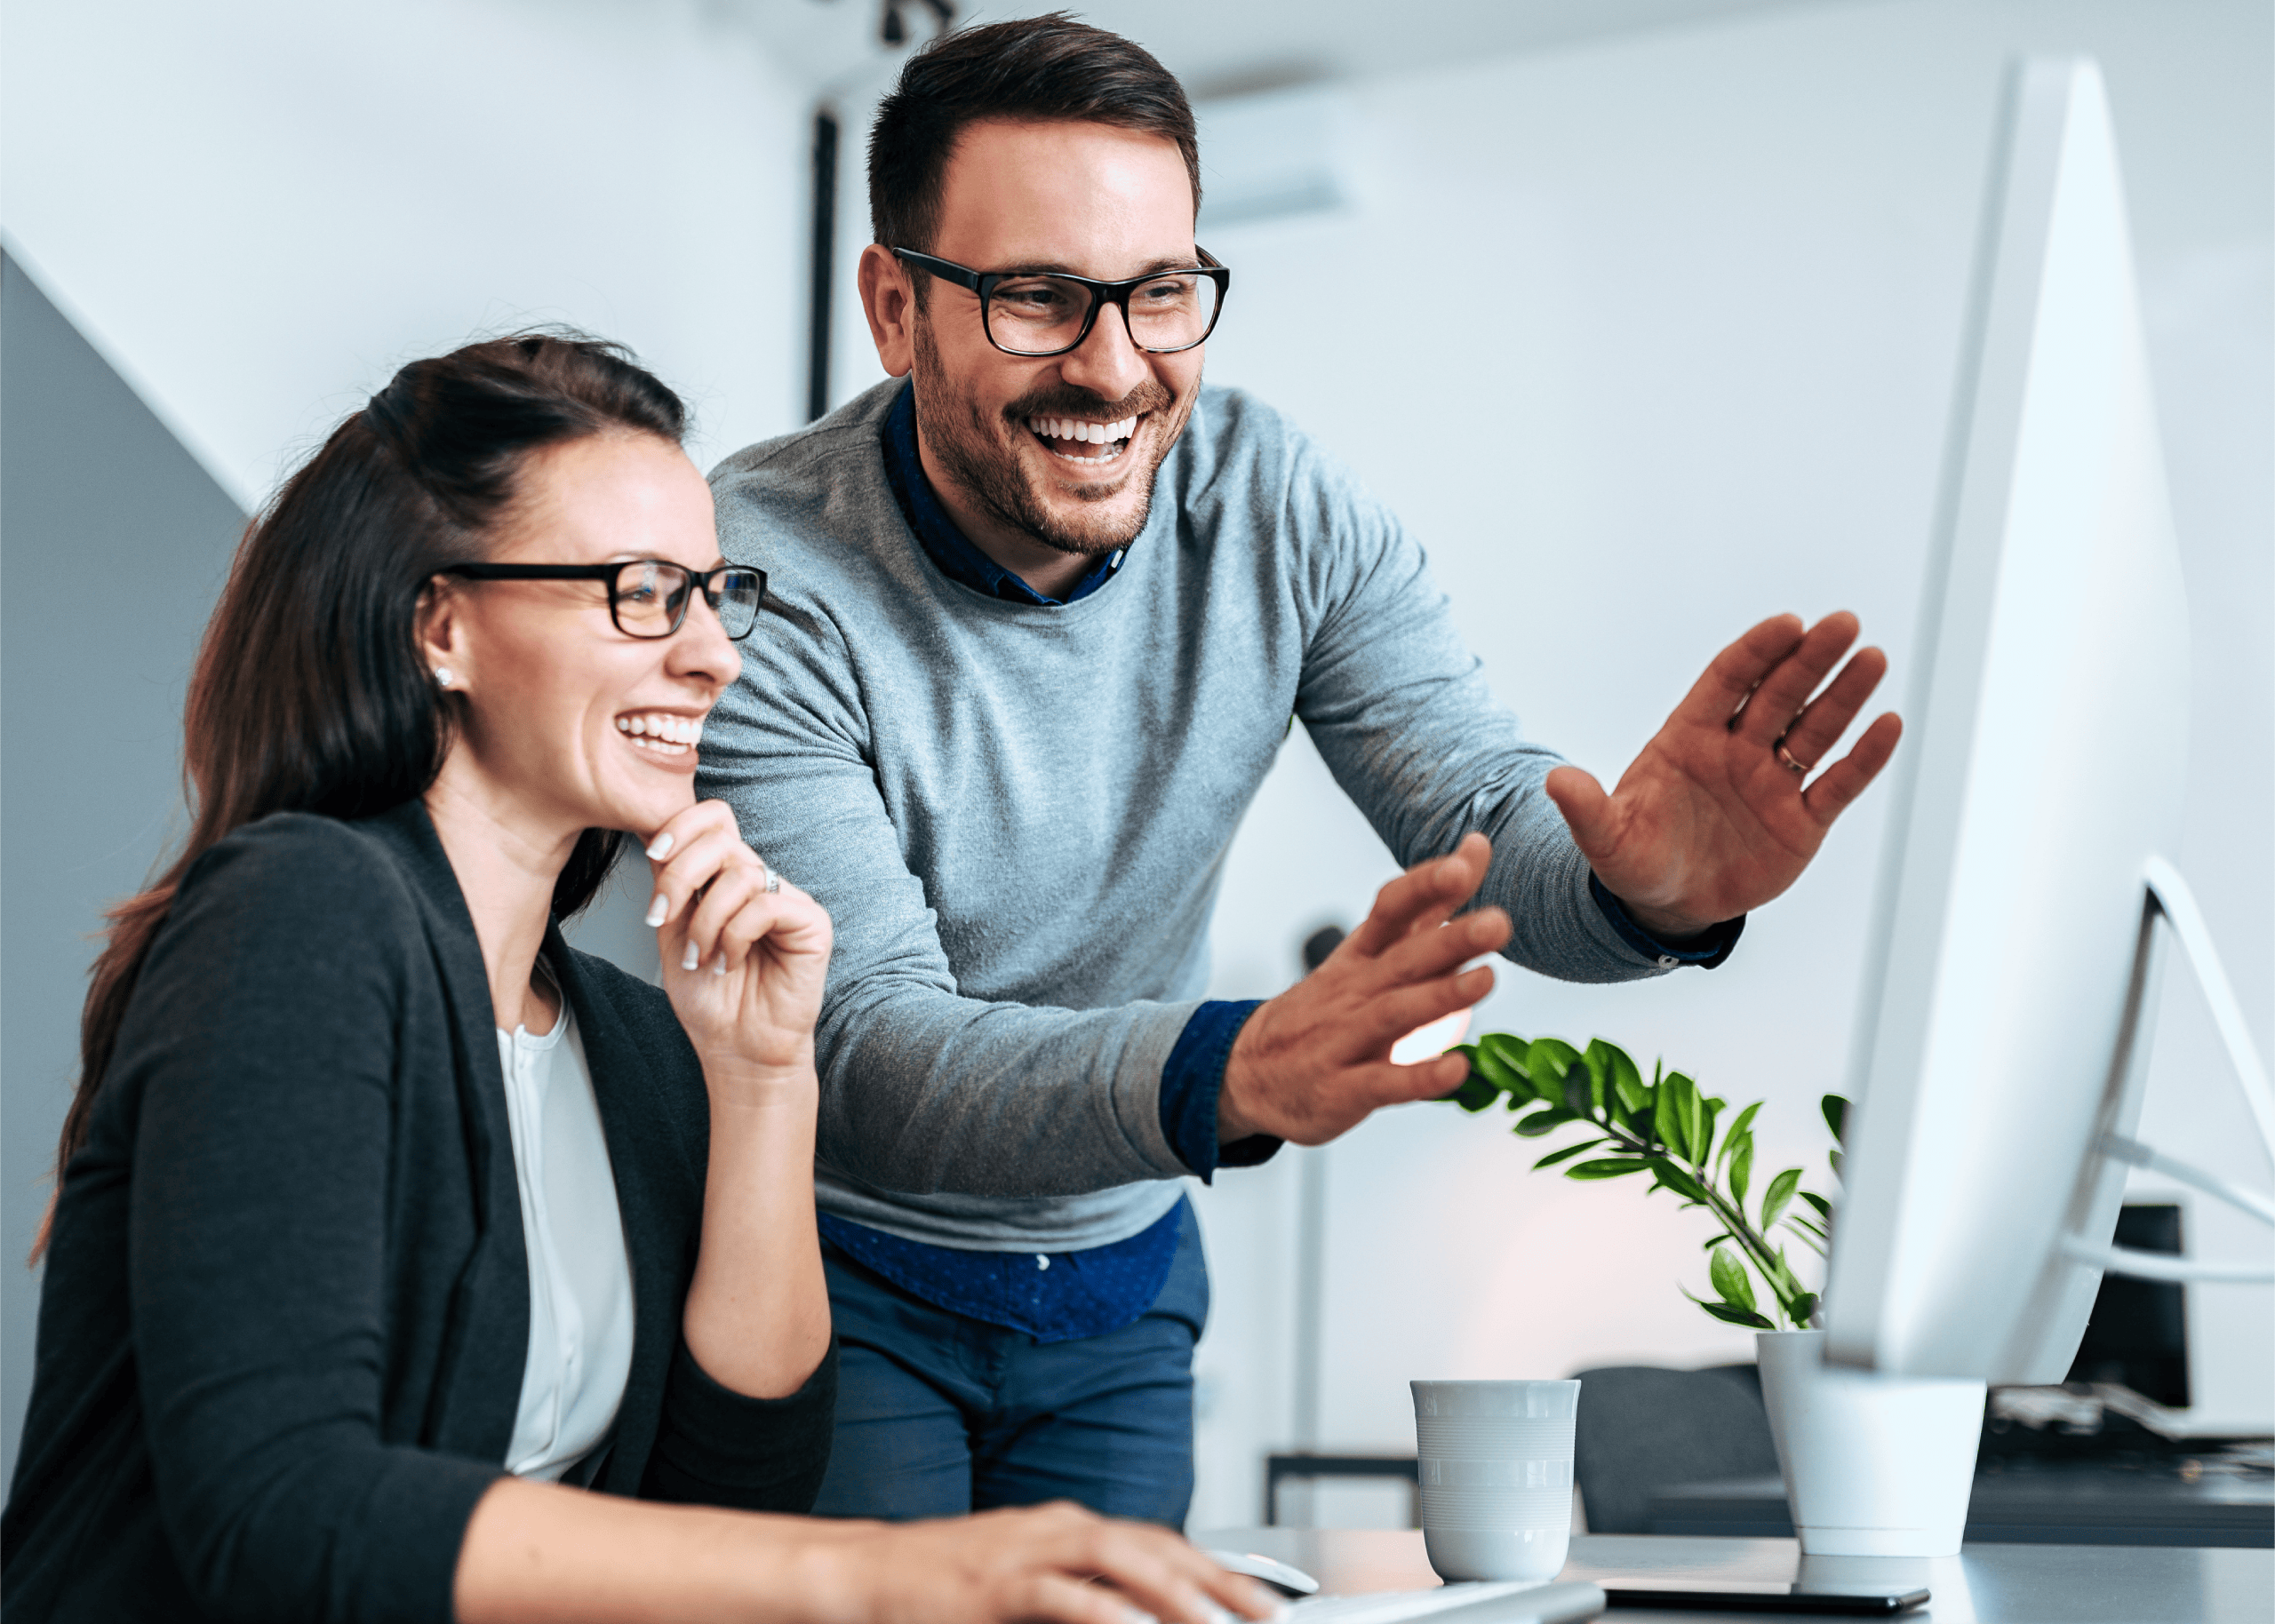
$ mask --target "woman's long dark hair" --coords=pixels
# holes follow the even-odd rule
[[[571,334],[531,333],[489,340],[405,366],[293,475],[245,535],[201,646],[185,705],[184,783],[194,821],[180,851],[148,889],[114,906],[82,1016],[80,1079],[61,1133],[55,1181],[80,1146],[142,964],[190,865],[237,827],[286,809],[352,819],[375,815],[424,793],[441,769],[459,701],[439,690],[417,647],[416,620],[420,593],[441,569],[484,556],[493,529],[512,512],[520,471],[531,452],[600,433],[631,430],[680,442],[686,425],[682,401],[616,346]],[[586,831],[555,886],[554,912],[566,918],[598,891],[623,843],[617,832]],[[49,1224],[44,1222],[33,1260],[45,1251]]]

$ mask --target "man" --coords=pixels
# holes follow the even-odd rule
[[[831,909],[838,943],[818,1046],[824,1087],[818,1184],[843,1375],[824,1513],[913,1517],[1066,1495],[1103,1511],[1179,1523],[1191,1489],[1190,1357],[1208,1288],[1179,1176],[1261,1162],[1284,1140],[1323,1143],[1384,1104],[1450,1093],[1463,1060],[1391,1065],[1396,1038],[1484,996],[1491,974],[1459,967],[1485,951],[1574,980],[1615,981],[1721,960],[1747,912],[1784,891],[1895,746],[1892,715],[1803,788],[1880,677],[1885,660],[1864,649],[1810,700],[1856,637],[1854,619],[1765,621],[1722,653],[1611,794],[1519,733],[1490,696],[1409,536],[1326,457],[1256,400],[1201,385],[1203,348],[1230,279],[1193,240],[1200,186],[1193,122],[1177,83],[1136,45],[1059,16],[955,33],[912,60],[874,126],[863,304],[890,382],[804,431],[732,457],[713,476],[726,556],[769,570],[774,610],[746,648],[744,679],[706,728],[703,790],[733,801],[750,842]],[[1294,719],[1409,871],[1315,975],[1265,1003],[1202,1002],[1208,925],[1225,848]]]

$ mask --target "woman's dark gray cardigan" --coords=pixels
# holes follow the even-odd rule
[[[417,802],[363,823],[281,814],[235,832],[193,865],[143,967],[90,1128],[64,1179],[42,1294],[35,1385],[0,1540],[9,1620],[448,1620],[460,1540],[475,1504],[503,1470],[528,1349],[528,1270],[492,1007],[471,917],[431,824]],[[547,954],[579,1022],[610,1150],[633,1275],[637,1318],[630,1376],[597,1488],[623,1495],[772,1510],[805,1510],[826,1461],[836,1372],[834,1348],[799,1394],[769,1402],[731,1394],[698,1368],[679,1331],[698,1240],[707,1145],[707,1097],[693,1050],[661,992],[547,934]]]

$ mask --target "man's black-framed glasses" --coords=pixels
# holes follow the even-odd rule
[[[600,564],[507,564],[467,563],[449,567],[439,573],[478,580],[595,580],[606,584],[611,617],[618,629],[630,637],[651,639],[670,637],[681,628],[696,592],[700,591],[731,640],[741,641],[753,631],[766,593],[766,573],[754,568],[724,565],[701,573],[663,560],[643,559]]]
[[[1232,273],[1200,249],[1201,267],[1158,272],[1124,281],[1103,282],[1061,273],[981,272],[911,250],[896,247],[890,251],[902,262],[978,294],[986,338],[1000,351],[1029,358],[1068,354],[1084,343],[1103,307],[1119,306],[1132,342],[1140,349],[1161,354],[1195,347],[1208,338],[1221,312]]]

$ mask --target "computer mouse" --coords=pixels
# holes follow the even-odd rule
[[[1202,1552],[1226,1570],[1256,1578],[1291,1596],[1301,1596],[1318,1592],[1321,1582],[1300,1569],[1259,1554],[1210,1548]]]

